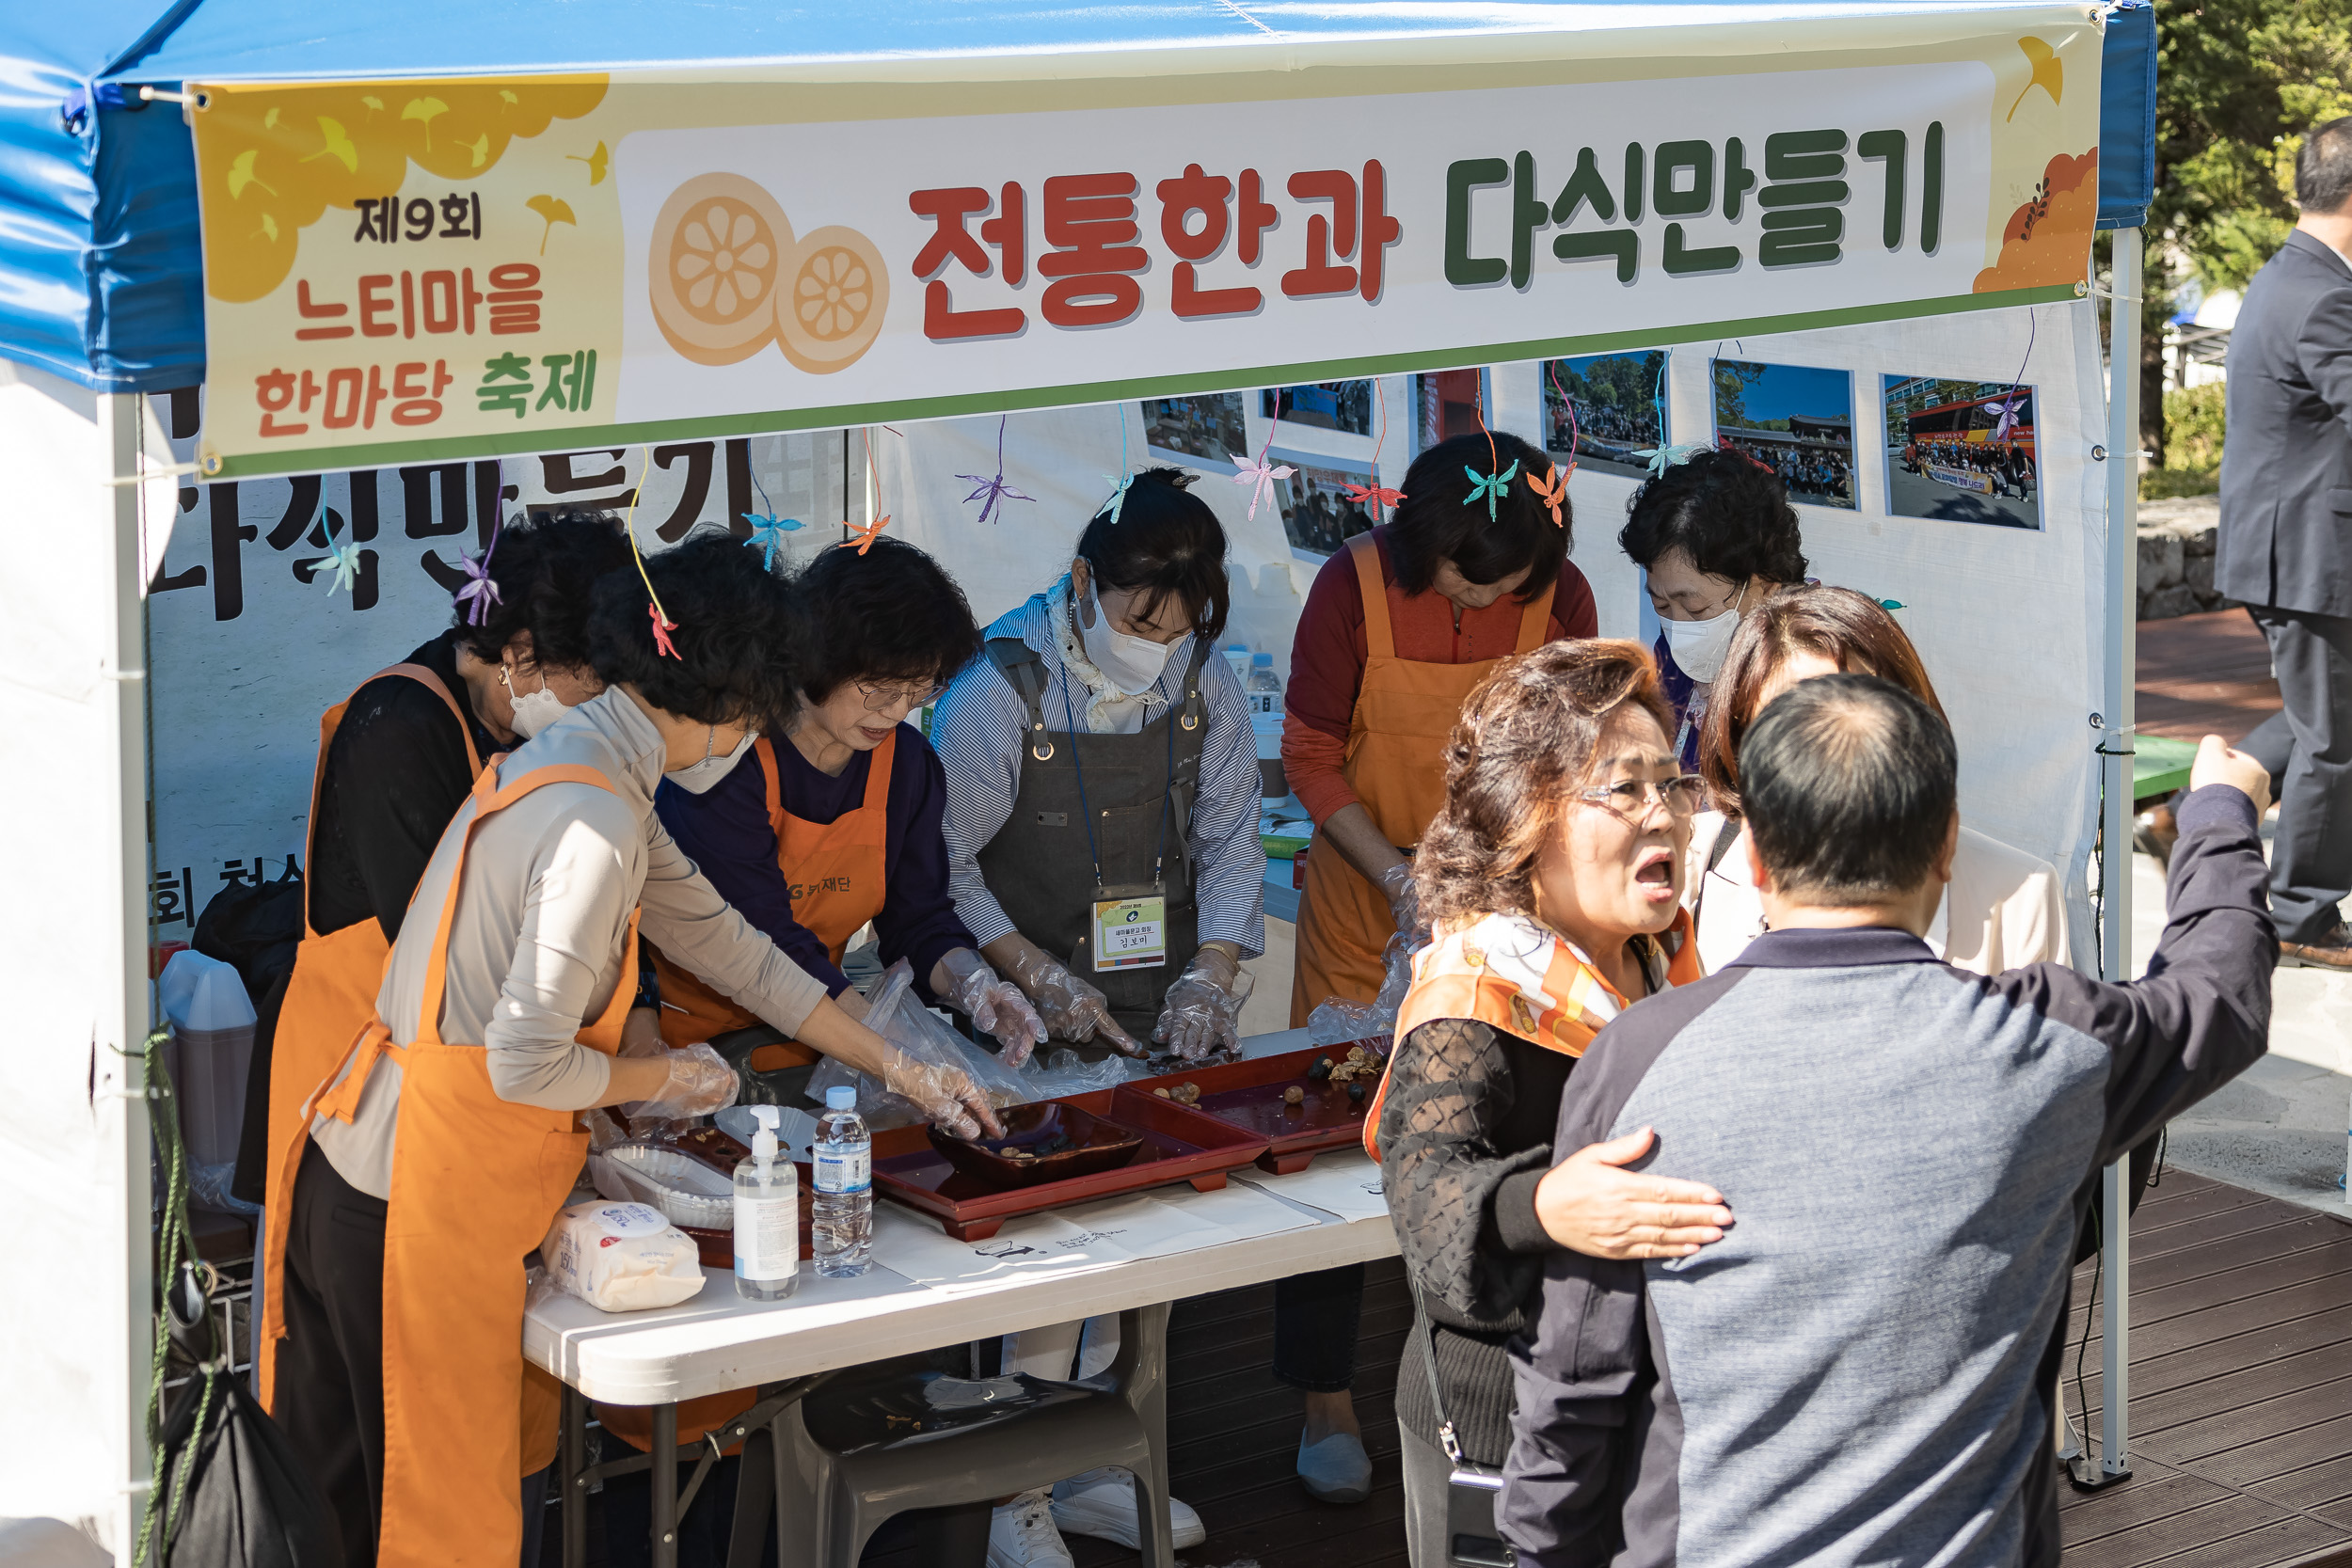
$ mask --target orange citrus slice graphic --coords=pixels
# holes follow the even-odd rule
[[[855,361],[880,332],[886,309],[888,290],[884,261],[878,248],[861,233],[843,226],[818,229],[803,238],[789,256],[775,303],[780,346],[789,362],[810,373],[829,373]]]
[[[738,175],[713,172],[685,182],[668,198],[656,221],[648,261],[649,292],[656,320],[667,341],[686,358],[707,365],[729,364],[755,354],[775,334],[775,296],[788,262],[796,256],[793,233],[782,209],[762,187]]]

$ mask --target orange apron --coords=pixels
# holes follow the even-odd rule
[[[828,824],[812,823],[790,814],[784,805],[774,745],[766,736],[755,740],[756,757],[765,776],[768,815],[777,841],[777,863],[789,883],[793,918],[825,943],[831,960],[838,967],[850,938],[882,911],[884,902],[887,804],[896,744],[896,730],[871,754],[864,802]],[[678,1048],[761,1022],[658,951],[655,956],[662,1000],[661,1031],[664,1042]],[[760,1047],[749,1060],[754,1069],[765,1071],[815,1062],[817,1053],[796,1042]]]
[[[1610,998],[1621,1013],[1628,1002],[1564,941],[1553,938],[1540,977],[1529,964],[1497,964],[1480,947],[1473,919],[1440,933],[1413,960],[1413,981],[1401,1005],[1392,1037],[1400,1044],[1419,1025],[1440,1018],[1475,1020],[1544,1049],[1580,1059],[1607,1021],[1590,1009],[1597,993]],[[1677,988],[1704,978],[1689,911],[1677,908],[1671,927],[1653,941],[1668,949],[1666,985]],[[1377,1162],[1377,1134],[1386,1090],[1395,1075],[1393,1070],[1383,1074],[1363,1123],[1362,1147]]]
[[[1444,802],[1442,747],[1469,694],[1500,659],[1446,665],[1397,657],[1376,541],[1366,533],[1349,541],[1364,606],[1367,659],[1345,748],[1343,775],[1389,843],[1410,851]],[[1303,1026],[1314,1007],[1330,997],[1370,1004],[1383,984],[1382,953],[1395,927],[1387,897],[1327,844],[1310,852],[1296,931],[1290,1024]],[[1524,607],[1516,655],[1541,645],[1553,597],[1545,594]]]
[[[320,934],[310,923],[308,884],[305,888],[305,930],[282,1002],[271,1051],[264,1193],[269,1255],[282,1258],[283,1227],[290,1223],[289,1185],[294,1168],[280,1157],[308,1118],[300,1112],[337,1068],[351,1042],[371,1021],[390,947],[377,920],[365,917],[333,933]],[[262,1352],[257,1369],[259,1399],[268,1409],[274,1389],[274,1347],[284,1336],[281,1276],[272,1273],[263,1285]],[[428,667],[405,662],[379,672],[361,686],[393,674],[410,678],[430,689],[449,706],[464,738],[470,776],[479,777],[483,765],[463,710],[438,676]],[[352,699],[347,698],[322,715],[306,853],[315,875],[320,797],[329,748]]]
[[[489,816],[547,784],[574,783],[612,789],[601,771],[580,764],[541,767],[504,785],[495,764],[476,779],[473,804],[430,951],[416,1040],[402,1046],[374,1017],[349,1049],[350,1071],[306,1108],[285,1155],[285,1170],[297,1170],[312,1113],[352,1120],[373,1065],[389,1053],[403,1068],[387,1221],[383,1289],[385,1447],[379,1568],[513,1568],[522,1544],[519,1479],[552,1463],[557,1449],[561,1387],[521,1356],[526,1257],[539,1245],[581,1170],[589,1142],[576,1114],[505,1101],[492,1088],[484,1047],[442,1041],[439,1032],[448,951],[471,833]],[[636,990],[636,915],[632,911],[621,971],[606,1011],[575,1037],[586,1047],[615,1055]],[[270,1277],[283,1277],[283,1226],[272,1215]],[[496,1398],[500,1388],[515,1389],[516,1419]]]

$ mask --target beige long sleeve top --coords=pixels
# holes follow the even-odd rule
[[[2068,934],[2061,882],[2051,864],[1963,825],[1945,894],[1925,941],[1941,958],[1957,967],[1987,976],[2040,961],[2068,962]],[[1744,845],[1735,842],[1710,870],[1708,863],[1718,835],[1729,829],[1721,814],[1708,812],[1694,819],[1684,901],[1692,908],[1701,961],[1710,975],[1734,959],[1765,927],[1760,895],[1751,880]]]
[[[510,783],[543,766],[578,763],[596,769],[613,788],[564,782],[544,785],[491,816],[471,838],[450,942],[439,1031],[443,1040],[485,1045],[492,1087],[506,1101],[558,1110],[585,1109],[606,1095],[611,1061],[573,1037],[610,1006],[627,957],[629,911],[640,911],[642,929],[663,952],[787,1035],[796,1034],[826,990],[725,903],[662,829],[652,803],[664,764],[661,735],[628,693],[614,689],[572,710],[516,752],[501,769]],[[453,820],[427,865],[377,997],[377,1013],[399,1042],[416,1038],[434,934],[474,805],[470,798]],[[311,1134],[342,1178],[362,1192],[388,1198],[402,1073],[389,1055],[374,1068],[352,1124],[316,1117]]]

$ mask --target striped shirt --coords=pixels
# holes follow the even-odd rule
[[[976,659],[950,685],[934,708],[930,738],[946,774],[945,833],[949,850],[949,884],[957,912],[981,945],[1018,930],[987,885],[976,858],[1009,819],[1019,789],[1028,715],[1018,693],[990,660]],[[1203,662],[1200,681],[1208,712],[1189,842],[1195,871],[1200,941],[1231,941],[1250,958],[1264,952],[1263,886],[1266,859],[1259,835],[1260,773],[1246,696],[1224,658],[1213,656]],[[1068,713],[1085,714],[1089,693],[1066,671],[1049,618],[1048,594],[1038,594],[988,627],[987,638],[1017,638],[1039,656],[1047,680],[1041,707],[1051,729],[1068,725]],[[1144,696],[1147,723],[1180,697],[1195,643],[1191,635],[1174,644],[1160,678]]]

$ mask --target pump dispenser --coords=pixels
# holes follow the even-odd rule
[[[779,1158],[778,1122],[781,1111],[772,1104],[749,1107],[759,1124],[753,1140],[751,1156],[739,1164],[734,1175],[734,1242],[736,1284],[739,1296],[756,1301],[779,1301],[790,1295],[796,1287],[799,1258],[798,1175],[789,1158]]]

